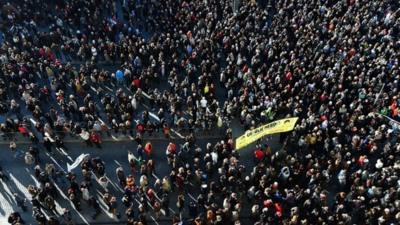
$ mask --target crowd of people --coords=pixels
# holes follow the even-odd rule
[[[391,225],[400,222],[400,167],[399,112],[400,2],[396,0],[371,1],[367,0],[269,0],[262,7],[254,1],[242,0],[238,12],[233,12],[231,1],[209,0],[114,0],[2,1],[0,44],[0,112],[6,118],[0,128],[5,138],[11,140],[17,132],[32,140],[32,146],[24,154],[29,155],[28,164],[35,164],[35,174],[41,185],[29,187],[35,219],[41,224],[73,223],[69,209],[50,218],[43,217],[42,207],[54,212],[58,192],[52,183],[67,178],[70,187],[65,191],[77,211],[84,200],[95,210],[93,220],[100,212],[99,201],[88,193],[94,175],[101,184],[103,200],[115,217],[126,219],[128,224],[148,224],[150,214],[157,218],[171,218],[174,225],[183,222],[191,224],[288,224],[292,225],[369,224]],[[103,161],[98,158],[86,158],[81,164],[82,174],[61,174],[50,164],[41,169],[38,149],[66,148],[63,139],[69,135],[80,137],[87,145],[101,148],[102,138],[111,132],[134,135],[138,152],[129,154],[130,171],[116,170],[124,194],[121,201],[108,191]],[[261,140],[254,150],[254,164],[252,168],[244,167],[234,145],[231,122],[238,119],[245,130],[284,117],[300,117],[293,132],[279,135],[282,149],[271,149],[267,142]],[[166,146],[166,157],[171,170],[171,174],[152,184],[148,181],[155,169],[150,147],[143,134],[162,133],[169,142],[172,130],[187,131],[183,147],[178,147],[173,141]],[[218,142],[200,146],[196,144],[196,133],[201,130],[212,130],[218,127],[226,131]],[[194,183],[200,193],[194,202],[184,197],[191,187]],[[177,193],[176,205],[179,213],[170,215],[169,204],[171,193]],[[15,212],[8,218],[12,225],[24,223],[19,213]],[[116,204],[124,204],[127,215],[119,215]],[[244,215],[243,205],[250,206],[250,215]],[[11,142],[10,148],[15,151],[17,143]],[[177,216],[184,211],[188,212],[186,216]],[[137,215],[135,199],[139,202]]]

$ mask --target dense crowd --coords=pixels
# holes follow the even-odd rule
[[[56,211],[50,219],[43,216],[42,209],[54,211],[58,192],[52,184],[60,179],[68,179],[69,187],[65,192],[77,211],[85,200],[94,210],[93,219],[100,213],[99,200],[88,194],[94,175],[102,185],[104,202],[115,217],[124,218],[128,224],[149,224],[149,216],[172,218],[172,223],[205,224],[288,224],[292,225],[369,224],[391,225],[400,222],[400,167],[399,112],[400,4],[397,0],[370,1],[366,0],[269,0],[265,8],[252,1],[243,0],[238,12],[232,12],[231,1],[209,0],[135,0],[115,0],[3,1],[0,22],[4,38],[0,38],[0,110],[5,119],[0,128],[6,138],[12,139],[16,131],[32,140],[32,147],[21,153],[27,163],[35,165],[35,174],[41,186],[28,186],[34,217],[41,224],[75,223],[68,209],[61,213]],[[49,153],[54,147],[66,149],[63,139],[68,135],[79,136],[89,146],[101,147],[102,138],[111,132],[134,135],[138,150],[128,155],[131,172],[118,168],[116,172],[124,193],[122,201],[108,191],[104,165],[100,158],[86,158],[80,165],[82,174],[61,174],[52,164],[40,167],[39,149],[43,146]],[[254,166],[248,169],[243,166],[234,145],[230,121],[239,120],[246,130],[271,121],[291,116],[301,118],[293,132],[279,135],[283,150],[272,151],[267,141],[260,141],[254,150]],[[144,139],[144,134],[162,133],[169,139],[171,129],[186,130],[185,144],[179,147],[173,141],[165,148],[171,174],[152,184],[148,181],[156,168],[151,156],[152,145]],[[227,130],[220,141],[202,146],[196,145],[196,131],[211,130],[217,127]],[[194,202],[184,197],[191,183],[199,187],[200,194]],[[180,212],[170,215],[170,193],[177,193],[176,205]],[[8,218],[11,225],[24,223],[19,213],[15,212]],[[127,207],[123,216],[116,209],[119,203]],[[251,215],[243,215],[242,205],[250,206]],[[10,149],[17,152],[16,142],[11,142]],[[186,210],[188,221],[178,215]]]

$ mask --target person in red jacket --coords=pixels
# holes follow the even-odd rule
[[[274,203],[274,207],[276,216],[280,218],[281,217],[282,217],[283,210],[282,207],[280,203]]]
[[[263,150],[260,145],[257,145],[256,150],[254,152],[254,159],[257,164],[262,161],[264,160],[265,154]]]
[[[98,133],[94,131],[93,130],[90,136],[90,140],[99,148],[101,148],[101,141],[102,143],[100,135]]]
[[[23,135],[25,137],[29,136],[28,135],[28,130],[27,129],[24,125],[20,125],[18,128],[19,133]]]
[[[147,156],[149,159],[151,157],[152,149],[152,144],[149,142],[147,142],[144,149]]]
[[[165,138],[169,139],[170,137],[170,129],[166,123],[163,125],[163,131]]]
[[[143,124],[139,123],[140,124],[137,124],[136,128],[138,134],[139,132],[142,136],[145,130],[145,128]]]
[[[166,154],[169,166],[170,165],[172,165],[174,158],[176,154],[176,145],[177,144],[173,143],[171,141],[167,147]]]

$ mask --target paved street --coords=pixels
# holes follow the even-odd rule
[[[79,141],[73,141],[67,144],[68,150],[67,155],[61,152],[56,150],[50,155],[42,149],[40,156],[42,169],[46,163],[54,163],[59,170],[66,172],[67,168],[67,164],[83,153],[87,153],[94,157],[98,156],[105,162],[106,170],[106,174],[110,181],[110,192],[117,196],[118,201],[122,196],[122,190],[118,184],[115,171],[117,167],[122,166],[126,174],[129,174],[129,166],[127,158],[127,154],[129,149],[136,155],[136,143],[129,141],[112,141],[103,143],[103,148],[101,149],[87,147]],[[28,185],[33,184],[40,185],[34,176],[33,166],[27,166],[22,159],[15,159],[5,143],[0,145],[1,153],[0,164],[3,168],[4,172],[9,176],[10,181],[6,183],[2,182],[0,188],[0,224],[6,224],[7,215],[14,210],[21,212],[13,198],[12,193],[16,192],[30,200],[30,195],[27,191]],[[82,212],[72,211],[75,222],[83,224],[110,224],[126,221],[124,205],[119,204],[119,211],[122,216],[119,220],[115,218],[106,210],[106,206],[101,200],[101,195],[104,190],[99,186],[97,182],[93,182],[95,187],[90,190],[92,195],[97,197],[102,206],[103,212],[96,220],[92,219],[93,210],[84,202],[82,202]],[[150,177],[150,185],[152,186],[157,178],[161,178],[168,175],[170,171],[166,161],[165,150],[169,140],[156,139],[152,140],[156,171],[153,177]],[[56,200],[58,213],[63,208],[73,209],[72,203],[67,200],[66,192],[67,185],[65,178],[55,184],[61,194]],[[249,147],[241,151],[241,156],[240,161],[247,167],[253,164],[252,157],[252,152]],[[31,214],[31,206],[28,200],[28,211],[22,214],[23,218],[30,224],[35,224]],[[160,220],[156,222],[151,212],[148,219],[156,224],[170,224],[170,220],[163,215]],[[177,197],[177,193],[172,193],[170,199],[170,207],[171,213],[177,212],[175,201]],[[215,143],[218,139],[198,139],[198,145],[204,149],[207,142]],[[195,200],[198,194],[194,189],[187,192],[185,198]],[[80,168],[79,167],[74,170],[78,176],[78,181],[82,181]],[[273,146],[278,146],[276,138],[274,138],[268,142]],[[24,144],[17,146],[24,151],[29,145]],[[248,208],[243,207],[243,216],[247,217]],[[183,216],[187,217],[186,207]],[[45,213],[47,216],[51,215],[50,211]],[[182,141],[177,141],[177,145],[182,144]],[[139,180],[138,174],[135,180]],[[252,171],[246,171],[247,174]]]

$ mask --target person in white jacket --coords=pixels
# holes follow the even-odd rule
[[[102,186],[105,191],[108,191],[108,184],[109,182],[107,177],[105,176],[101,176],[103,177],[100,177],[98,181],[100,185],[101,186]]]
[[[90,194],[88,188],[86,186],[82,186],[81,189],[82,194],[82,198],[87,202],[88,202],[90,198]]]

